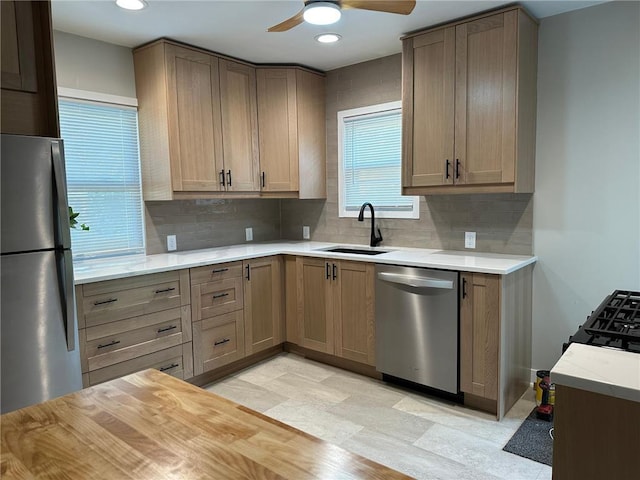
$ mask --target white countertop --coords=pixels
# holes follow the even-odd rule
[[[611,348],[601,347],[572,343],[561,357],[551,371],[550,379],[557,385],[562,385],[628,400],[640,402],[640,354]]]
[[[180,269],[281,254],[340,259],[441,269],[506,275],[537,261],[537,257],[497,254],[383,246],[375,248],[388,252],[377,255],[368,255],[326,252],[326,249],[338,246],[347,246],[352,248],[371,249],[367,246],[303,241],[257,243],[153,255],[140,255],[118,258],[76,261],[74,265],[75,283],[80,284]]]

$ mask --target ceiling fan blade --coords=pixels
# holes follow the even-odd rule
[[[347,9],[359,9],[407,15],[412,12],[416,4],[416,0],[342,0],[341,3],[342,8]]]
[[[282,32],[287,31],[296,26],[304,22],[303,14],[305,9],[301,9],[297,14],[286,20],[276,25],[269,28],[267,32]]]

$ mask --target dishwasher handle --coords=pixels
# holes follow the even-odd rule
[[[387,282],[410,286],[412,287],[425,288],[452,289],[454,288],[454,282],[449,280],[443,280],[426,277],[408,275],[385,272],[381,272],[377,274],[379,279]]]

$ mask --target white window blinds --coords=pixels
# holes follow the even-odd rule
[[[144,253],[143,217],[137,128],[137,110],[131,107],[92,103],[59,98],[60,127],[64,144],[69,206],[79,213],[78,222],[89,225],[90,231],[72,230],[72,247],[75,258]]]
[[[394,103],[339,112],[338,125],[341,130],[339,136],[340,216],[357,216],[362,204],[369,201],[375,206],[376,216],[398,218],[418,218],[418,203],[415,197],[401,196],[401,111],[398,101]]]

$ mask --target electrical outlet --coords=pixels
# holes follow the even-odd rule
[[[173,251],[177,250],[177,244],[176,235],[168,235],[166,239],[167,241],[167,250],[169,251]]]
[[[476,248],[476,232],[465,232],[465,248],[474,249]]]
[[[310,227],[308,226],[304,226],[302,227],[303,231],[303,239],[305,239],[309,240],[310,238]]]
[[[246,241],[253,241],[253,232],[252,227],[247,227],[245,230]]]

